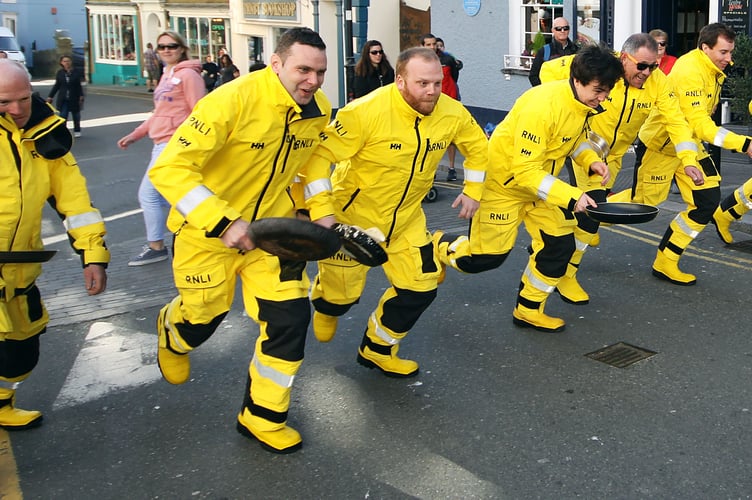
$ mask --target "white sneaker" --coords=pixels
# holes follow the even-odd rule
[[[80,131],[76,131],[78,132],[74,132],[74,137],[76,138],[80,138],[82,134],[81,133]]]

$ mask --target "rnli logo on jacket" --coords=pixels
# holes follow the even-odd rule
[[[337,120],[336,119],[333,125],[334,130],[339,136],[344,137],[347,133],[343,124]]]
[[[301,149],[310,148],[314,145],[314,139],[297,139],[294,135],[288,138],[288,142],[291,144],[292,150],[297,150]]]
[[[427,143],[427,152],[430,152],[447,149],[448,145],[449,144],[445,141],[440,141],[433,143],[428,138]]]
[[[188,120],[188,125],[200,133],[205,136],[211,131],[211,128],[207,126],[204,122],[196,118],[195,116],[191,115]]]
[[[638,102],[637,105],[637,109],[644,109],[648,110],[651,109],[651,103],[647,102]]]
[[[540,144],[542,142],[541,141],[540,137],[532,133],[525,130],[523,130],[521,136],[524,139],[526,139],[536,144]]]
[[[195,274],[189,275],[184,275],[184,281],[187,286],[196,285],[202,285],[211,284],[212,280],[211,273],[205,273]]]

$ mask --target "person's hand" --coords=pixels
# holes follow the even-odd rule
[[[696,186],[700,186],[704,184],[704,178],[703,174],[701,170],[694,166],[688,166],[684,168],[685,174],[689,176],[692,180]]]
[[[220,238],[227,248],[236,248],[242,251],[250,251],[256,248],[255,245],[248,235],[249,222],[241,219],[235,219],[229,226],[221,236]]]
[[[125,150],[130,145],[137,141],[136,140],[132,138],[131,134],[129,134],[117,141],[118,148]]]
[[[52,103],[53,99],[52,97],[48,97],[44,100],[48,103]]]
[[[461,192],[457,197],[452,204],[452,208],[456,208],[461,205],[461,208],[458,217],[464,219],[472,219],[479,207],[479,202]]]
[[[605,186],[610,179],[610,172],[608,166],[605,162],[595,162],[590,165],[590,170],[596,174],[600,175],[602,177],[601,186]]]
[[[752,158],[752,142],[750,142],[750,144],[747,149],[746,152],[747,156],[751,158]],[[752,108],[752,101],[750,101],[750,108]],[[752,139],[752,137],[748,138],[751,139]]]
[[[88,264],[83,271],[86,291],[90,296],[99,294],[105,291],[106,288],[107,278],[105,267],[99,264]]]
[[[575,206],[574,213],[582,213],[586,211],[586,207],[591,206],[596,208],[597,204],[590,196],[585,193],[584,192],[578,200]]]
[[[323,217],[314,221],[313,222],[318,225],[322,226],[326,228],[331,228],[334,224],[338,223],[337,222],[336,218],[332,215],[328,215],[328,216]]]

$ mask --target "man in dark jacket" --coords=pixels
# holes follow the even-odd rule
[[[538,50],[535,55],[529,74],[529,80],[532,86],[540,85],[541,81],[539,76],[541,67],[544,62],[553,59],[566,55],[575,54],[578,48],[569,38],[571,28],[568,20],[563,17],[559,17],[553,20],[552,37],[551,42]]]

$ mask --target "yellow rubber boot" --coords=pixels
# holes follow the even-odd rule
[[[563,319],[546,315],[543,311],[543,304],[537,309],[530,309],[518,303],[513,312],[513,323],[518,326],[531,328],[548,333],[554,333],[563,331],[566,325]]]
[[[733,237],[730,231],[731,222],[735,220],[733,216],[727,211],[722,210],[719,206],[714,212],[712,221],[715,225],[717,234],[721,240],[728,244],[733,243]]]
[[[180,341],[170,329],[169,316],[172,307],[179,307],[180,298],[176,297],[173,301],[162,308],[158,315],[157,321],[158,343],[158,365],[164,379],[171,384],[177,385],[185,383],[190,378],[190,359],[187,353],[176,353],[174,345]]]
[[[582,240],[576,239],[578,249],[576,249],[571,258],[564,276],[557,283],[556,290],[565,302],[576,305],[584,305],[589,303],[589,295],[578,282],[576,276],[579,266],[588,246],[588,242],[592,239],[592,234],[588,233],[582,232]]]
[[[332,340],[336,333],[338,322],[338,317],[324,314],[314,310],[313,319],[313,329],[316,339],[320,342],[328,342]]]
[[[41,412],[34,410],[25,410],[14,407],[15,399],[15,390],[12,389],[0,388],[0,427],[9,430],[22,430],[40,426],[44,417]]]
[[[681,271],[678,267],[679,256],[674,253],[667,250],[658,250],[655,260],[652,267],[652,274],[658,278],[678,285],[689,286],[696,284],[696,276],[692,274]]]
[[[249,438],[257,440],[263,449],[274,453],[285,454],[293,453],[302,447],[302,437],[296,430],[288,426],[284,423],[280,424],[274,423],[254,415],[245,407],[237,418],[237,423],[236,428],[239,433]]]
[[[357,359],[358,363],[370,369],[377,368],[386,376],[397,378],[402,378],[413,377],[419,373],[419,366],[417,362],[410,360],[399,358],[397,355],[399,349],[399,345],[387,346],[374,343],[366,334],[358,351]]]
[[[520,289],[517,299],[516,306],[513,312],[513,322],[516,326],[533,328],[540,331],[550,333],[563,331],[566,323],[562,319],[546,315],[543,311],[548,297],[555,287],[556,279],[544,277],[533,270],[530,262],[521,277]]]

